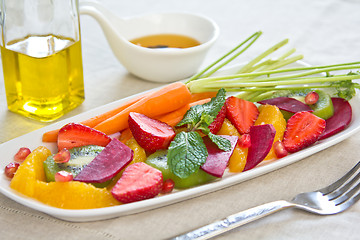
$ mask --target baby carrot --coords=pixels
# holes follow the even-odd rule
[[[82,124],[90,127],[94,127],[103,121],[115,115],[131,105],[137,102],[145,97],[151,93],[146,93],[132,99],[116,108],[91,118],[84,121],[80,122]],[[60,129],[56,129],[56,130],[49,131],[44,133],[42,139],[43,142],[56,142],[59,130]]]
[[[122,131],[120,136],[119,139],[121,142],[125,143],[130,139],[133,137],[131,130],[128,128],[126,128],[126,129]]]
[[[167,114],[162,115],[158,117],[155,117],[155,119],[157,119],[161,121],[166,123],[171,126],[175,126],[177,124],[181,121],[185,114],[192,106],[199,105],[209,102],[211,100],[210,98],[206,98],[195,102],[190,103],[174,111]]]
[[[215,92],[209,92],[193,93],[191,95],[191,102],[195,102],[203,99],[216,97],[217,93],[217,91],[213,91]]]
[[[187,87],[184,83],[177,82],[168,85],[164,87],[157,91],[153,92],[137,102],[123,110],[114,116],[107,119],[94,127],[94,128],[107,134],[112,134],[116,132],[124,130],[128,127],[128,116],[130,112],[136,112],[144,114],[150,117],[154,117],[166,113],[173,111],[180,108],[189,103],[191,99],[191,95]]]

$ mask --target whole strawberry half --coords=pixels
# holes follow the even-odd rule
[[[147,117],[146,115],[134,112],[131,112],[128,119],[129,127],[135,139],[142,148],[149,152],[154,152],[161,149],[166,149],[169,145],[172,140],[175,136],[175,132],[171,126],[163,122]]]
[[[259,114],[259,112],[255,104],[251,102],[232,96],[230,96],[226,101],[225,103],[226,107],[226,116],[239,132],[240,134],[244,134],[249,133],[251,125],[252,126],[253,126]]]
[[[70,123],[62,127],[59,131],[57,143],[58,147],[58,152],[64,148],[69,149],[82,146],[91,145],[106,146],[111,140],[111,138],[102,132],[81,124],[75,123]]]
[[[221,128],[224,121],[226,117],[226,107],[224,103],[224,106],[223,106],[214,120],[209,126],[209,129],[211,133],[216,134]]]
[[[123,203],[129,203],[146,199],[152,198],[158,195],[162,189],[163,179],[162,172],[142,162],[138,162],[131,165],[126,168],[121,177],[112,189],[111,192],[114,198]]]
[[[288,121],[285,133],[284,134],[283,142],[285,149],[289,152],[296,152],[316,142],[324,131],[325,130],[326,122],[324,119],[320,118],[309,112],[298,112],[293,115]]]

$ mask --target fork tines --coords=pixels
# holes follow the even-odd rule
[[[360,177],[360,162],[358,162],[350,171],[341,178],[332,184],[326,187],[319,190],[323,195],[328,197],[329,200],[335,203],[335,205],[344,204],[344,210],[360,199],[360,191],[359,193],[360,185],[359,181]]]

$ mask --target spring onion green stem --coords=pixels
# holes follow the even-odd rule
[[[187,82],[188,83],[202,76],[207,77],[211,75],[229,63],[237,57],[244,52],[259,38],[262,33],[261,31],[255,33],[249,37],[244,41],[231,50],[227,53],[214,62],[204,69],[190,78]],[[243,46],[245,45],[246,46],[223,63],[222,64],[219,63],[228,57],[237,50]],[[209,70],[214,67],[215,68],[208,73],[205,72],[209,71]],[[217,68],[214,66],[218,64],[220,64]],[[251,42],[246,45],[245,44],[250,41]]]
[[[274,52],[288,43],[288,39],[286,39],[278,43],[271,47],[261,54],[252,60],[247,64],[241,68],[238,72],[239,73],[244,73],[249,72],[254,65],[259,62],[267,56]]]
[[[236,47],[199,73],[193,76],[187,83],[188,88],[192,93],[196,93],[208,91],[217,91],[222,88],[229,92],[237,91],[239,96],[252,97],[264,92],[282,90],[290,90],[312,88],[332,88],[342,95],[349,99],[354,95],[356,89],[360,89],[360,85],[351,81],[356,79],[360,79],[360,62],[355,62],[317,66],[310,66],[287,68],[283,67],[302,59],[302,55],[291,56],[297,51],[294,48],[289,50],[277,59],[267,59],[267,57],[288,43],[288,38],[282,41],[269,48],[239,69],[232,75],[215,76],[209,77],[227,64],[232,61],[252,45],[260,36],[262,32],[256,32]],[[216,67],[215,66],[233,53],[235,53],[232,57],[223,63]],[[345,75],[343,71],[351,71]]]

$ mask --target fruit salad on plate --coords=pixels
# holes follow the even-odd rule
[[[227,174],[240,174],[249,171],[267,161],[274,161],[300,151],[347,128],[351,122],[353,114],[349,101],[356,93],[355,89],[360,86],[352,80],[360,78],[359,72],[334,74],[338,71],[359,69],[359,63],[351,63],[313,67],[281,68],[299,60],[299,56],[291,57],[292,50],[275,59],[264,59],[269,53],[280,48],[287,41],[282,41],[248,63],[237,69],[236,74],[217,73],[219,69],[234,59],[234,57],[217,67],[215,66],[231,54],[239,55],[246,44],[251,45],[262,33],[257,32],[203,71],[195,75],[186,82],[176,82],[134,98],[109,111],[80,122],[69,122],[59,129],[43,132],[42,142],[52,143],[57,146],[57,152],[52,152],[43,145],[31,150],[25,146],[19,146],[19,151],[5,168],[4,173],[8,178],[10,187],[17,192],[51,206],[66,209],[88,209],[108,207],[159,197],[212,182],[219,181]]]

